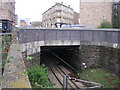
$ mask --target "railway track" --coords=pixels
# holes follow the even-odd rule
[[[69,76],[70,74],[74,74],[74,73],[67,69],[59,63],[59,61],[61,58],[56,55],[54,55],[56,54],[50,51],[45,51],[47,52],[42,52],[44,53],[40,56],[43,58],[41,58],[43,62],[48,68],[48,70],[50,81],[53,85],[55,88],[63,88],[63,76],[65,75]],[[81,88],[85,88],[85,87],[81,82],[77,82],[73,80],[68,80],[68,88],[78,88],[76,89]]]

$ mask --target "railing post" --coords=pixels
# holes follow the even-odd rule
[[[63,80],[63,89],[66,90],[67,90],[67,84],[68,80],[66,75],[64,75]]]

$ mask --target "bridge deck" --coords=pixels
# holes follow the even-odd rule
[[[30,29],[26,30],[24,29],[20,31],[18,35],[20,40],[20,43],[26,43],[38,41],[46,41],[59,40],[63,41],[68,40],[75,41],[73,40],[83,41],[87,41],[102,42],[116,43],[120,43],[120,29]]]

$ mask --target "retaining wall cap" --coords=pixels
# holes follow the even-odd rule
[[[12,45],[10,46],[10,50],[8,54],[7,61],[7,63],[6,63],[3,75],[2,86],[2,88],[31,88],[31,87],[28,77],[27,73],[24,72],[26,72],[26,68],[23,60],[22,55],[20,51],[20,47],[18,41],[13,41]]]

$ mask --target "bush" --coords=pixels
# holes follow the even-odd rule
[[[49,80],[48,76],[48,72],[47,67],[46,68],[44,64],[40,66],[36,65],[29,69],[28,68],[27,74],[28,72],[29,79],[31,83],[32,87],[37,88],[53,88]]]
[[[104,20],[100,25],[99,28],[112,28],[112,24],[109,22]]]
[[[120,21],[117,21],[113,23],[113,28],[120,28]]]

